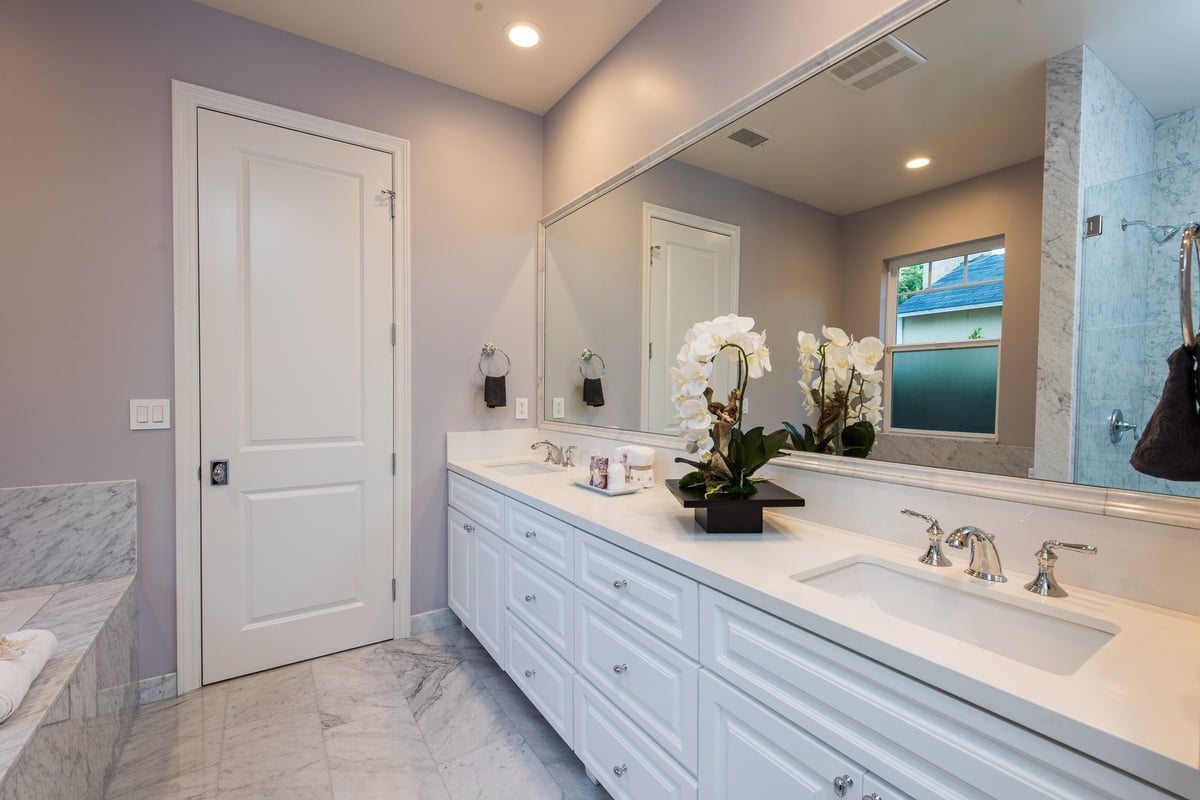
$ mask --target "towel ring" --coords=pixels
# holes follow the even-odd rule
[[[585,349],[582,353],[580,359],[579,369],[581,376],[587,379],[588,377],[584,370],[585,365],[589,363],[594,358],[599,360],[601,368],[600,373],[596,378],[602,378],[606,371],[606,366],[603,358],[598,353],[594,352],[589,349]]]
[[[511,370],[511,360],[506,352],[492,344],[494,343],[489,342],[483,345],[478,363],[478,367],[480,374],[486,377],[506,377]],[[492,359],[496,353],[503,355],[506,361],[506,369],[502,376],[489,376],[483,365],[484,358]]]
[[[1197,260],[1200,261],[1200,223],[1193,222],[1185,226],[1181,239],[1179,267],[1179,302],[1183,344],[1189,347],[1195,347],[1196,339],[1193,323],[1193,315],[1191,281],[1193,251],[1197,252]]]

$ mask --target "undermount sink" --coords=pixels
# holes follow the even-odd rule
[[[560,472],[565,470],[561,467],[547,463],[523,459],[491,463],[484,466],[488,469],[496,471],[502,474],[510,476],[524,476]]]
[[[1011,597],[997,594],[995,586],[967,584],[953,577],[935,575],[881,560],[857,557],[791,576],[793,580],[855,603],[1040,669],[1065,676],[1073,673],[1120,631],[1117,626],[1099,619],[1060,610],[1052,614],[1032,601],[1027,605]]]

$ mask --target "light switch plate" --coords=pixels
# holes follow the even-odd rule
[[[520,420],[528,420],[528,398],[522,397],[517,397],[515,400],[515,419]]]
[[[130,399],[129,404],[129,418],[131,430],[151,430],[170,429],[171,423],[170,399]]]
[[[554,397],[552,403],[552,418],[557,419],[561,419],[565,417],[565,400],[561,397]]]

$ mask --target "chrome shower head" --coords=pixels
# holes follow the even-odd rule
[[[1128,226],[1134,226],[1143,227],[1149,230],[1155,243],[1161,245],[1171,240],[1181,231],[1182,227],[1177,225],[1165,225],[1157,226],[1143,220],[1127,220],[1123,218],[1121,222],[1121,230],[1126,230]]]

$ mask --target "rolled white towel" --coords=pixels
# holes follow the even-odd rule
[[[0,723],[8,719],[21,703],[34,680],[57,649],[57,639],[51,631],[31,629],[7,635],[8,641],[23,651],[20,655],[0,660]]]
[[[629,468],[629,478],[631,482],[644,488],[654,486],[653,469],[655,451],[652,447],[645,446],[627,445],[616,449],[621,453],[621,459]]]

